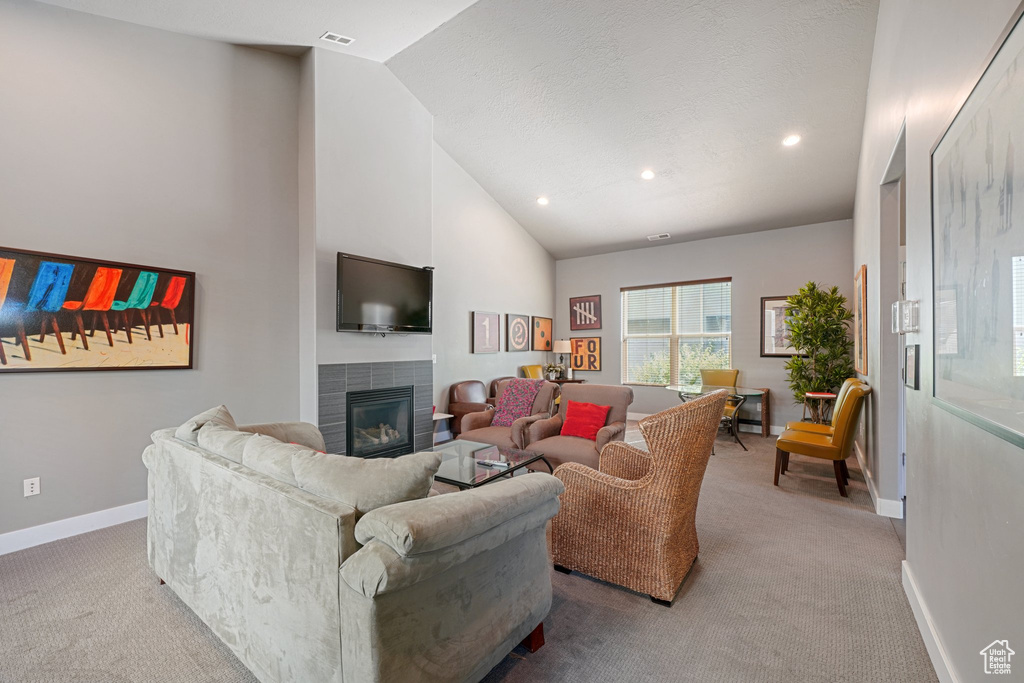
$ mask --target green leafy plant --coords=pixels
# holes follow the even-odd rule
[[[729,364],[729,352],[725,349],[717,348],[711,343],[689,343],[680,345],[679,372],[679,384],[700,384],[700,368],[726,368]],[[650,384],[670,384],[670,361],[668,350],[649,354],[644,360],[642,365],[633,372],[632,380],[639,383]]]
[[[849,333],[849,326],[854,314],[846,307],[847,300],[835,286],[827,290],[810,281],[796,295],[789,297],[787,320],[789,344],[799,353],[785,364],[790,376],[788,382],[797,403],[802,403],[807,392],[835,392],[846,379],[854,375],[854,365],[851,353],[853,343]],[[812,400],[809,404],[814,421],[819,421],[818,402]]]

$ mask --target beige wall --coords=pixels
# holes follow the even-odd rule
[[[433,165],[434,208],[435,314],[433,351],[437,356],[434,379],[435,403],[442,410],[447,404],[448,387],[455,381],[478,379],[487,383],[493,378],[516,374],[520,365],[550,362],[553,355],[545,352],[506,352],[506,314],[513,313],[551,317],[554,311],[555,264],[551,256],[515,221],[443,150],[435,143]],[[501,313],[501,351],[496,354],[472,354],[471,313],[474,309]]]
[[[559,261],[556,265],[556,339],[574,336],[600,336],[602,340],[602,371],[578,374],[592,383],[619,384],[621,379],[621,314],[620,291],[622,287],[732,276],[733,367],[740,369],[739,382],[745,386],[770,388],[773,396],[773,425],[778,426],[801,417],[801,406],[794,405],[786,380],[785,358],[760,358],[760,297],[791,295],[810,279],[827,286],[837,285],[848,299],[852,292],[852,272],[849,265],[852,254],[852,223],[848,220],[640,249]],[[591,332],[569,332],[569,297],[601,294],[604,328]],[[661,387],[634,387],[635,400],[631,412],[652,413],[678,404],[677,396]]]
[[[175,425],[207,407],[225,402],[241,422],[293,419],[298,415],[297,299],[297,111],[297,60],[289,57],[149,29],[19,0],[0,2],[0,242],[5,246],[189,270],[198,272],[195,370],[23,374],[3,376],[0,418],[0,533],[146,499],[146,472],[139,457],[154,429]],[[22,498],[22,479],[41,476],[41,495]]]
[[[960,681],[984,679],[979,651],[994,639],[1008,639],[1018,652],[1024,640],[1024,593],[1018,576],[1024,562],[1022,484],[1024,480],[1024,453],[1018,448],[932,405],[932,322],[929,151],[979,75],[982,64],[1017,5],[1017,0],[972,3],[953,0],[883,0],[879,13],[862,146],[855,215],[854,264],[866,263],[869,273],[877,272],[884,243],[893,241],[879,229],[879,184],[902,123],[906,119],[908,297],[921,300],[921,331],[906,340],[921,345],[921,390],[907,392],[907,560],[939,641]],[[869,290],[869,309],[879,312],[868,332],[872,347],[877,348],[887,328],[880,319],[892,300],[881,296],[876,281]]]

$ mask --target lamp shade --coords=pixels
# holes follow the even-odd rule
[[[553,352],[557,354],[564,354],[571,353],[571,345],[569,340],[555,340],[553,344]]]

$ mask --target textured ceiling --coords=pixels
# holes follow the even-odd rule
[[[558,259],[651,245],[644,236],[669,231],[671,242],[851,218],[878,0],[559,0],[482,0],[388,61],[388,66],[435,116],[434,138],[522,225]],[[783,147],[780,140],[792,132],[804,137],[796,147]],[[653,181],[640,180],[639,173],[649,166],[658,174]],[[535,203],[540,194],[551,198],[546,208]]]
[[[471,5],[476,0],[347,0],[343,2],[324,0],[40,0],[49,4],[151,27],[233,43],[274,46],[315,46],[378,61],[384,61]],[[350,46],[341,47],[318,39],[327,31],[332,31],[356,39]]]

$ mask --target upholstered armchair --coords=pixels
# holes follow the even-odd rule
[[[548,419],[539,420],[530,425],[527,450],[543,453],[546,459],[554,466],[569,462],[579,463],[597,469],[600,450],[611,441],[624,441],[628,408],[634,399],[632,389],[624,386],[588,384],[566,384],[562,386],[561,400],[557,414]],[[598,431],[596,441],[573,436],[561,436],[561,430],[565,419],[569,401],[610,406],[605,426]]]
[[[528,442],[528,427],[534,422],[550,416],[554,399],[558,396],[559,388],[557,384],[544,381],[534,400],[530,415],[514,421],[510,427],[502,426],[491,426],[496,411],[488,406],[486,410],[465,415],[462,420],[462,431],[457,438],[472,441],[490,444],[508,448],[523,449]],[[499,382],[497,390],[497,398],[498,402],[512,379],[506,379]]]
[[[461,425],[463,417],[470,413],[487,410],[489,407],[485,385],[479,380],[469,380],[452,384],[449,390],[448,412],[454,416],[452,422],[452,435],[458,435],[461,431]]]
[[[656,603],[670,605],[699,552],[695,518],[700,489],[728,393],[723,389],[640,420],[639,427],[649,448],[648,452],[621,442],[608,443],[601,451],[598,471],[576,462],[558,466],[553,474],[565,484],[561,510],[551,523],[551,544],[556,569],[566,573],[574,570],[649,595]]]
[[[543,365],[525,365],[521,367],[522,374],[524,378],[535,379],[545,379]]]
[[[832,431],[828,433],[802,431],[792,428],[784,430],[776,442],[777,449],[774,479],[774,485],[778,487],[780,475],[788,471],[789,457],[791,453],[832,461],[838,488],[842,497],[848,497],[846,486],[849,482],[849,474],[845,459],[851,455],[857,423],[865,400],[871,392],[870,386],[856,379],[847,389],[842,402],[834,412]]]
[[[504,376],[492,380],[489,386],[489,395],[486,401],[490,406],[497,406],[498,387],[501,382],[513,378],[512,376]]]

